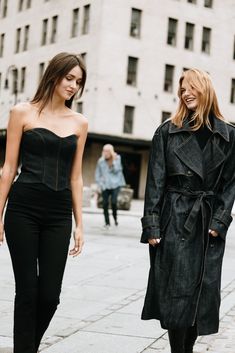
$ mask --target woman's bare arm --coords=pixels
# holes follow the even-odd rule
[[[74,248],[70,250],[70,255],[77,256],[81,252],[84,241],[83,238],[82,210],[82,198],[83,190],[82,167],[82,160],[85,143],[87,135],[87,131],[88,125],[87,119],[80,115],[79,132],[79,137],[78,141],[77,148],[73,164],[71,174],[71,188],[72,192],[73,212],[76,226],[74,234]]]
[[[0,242],[4,241],[3,240],[3,223],[2,221],[3,213],[6,202],[10,188],[14,179],[16,175],[18,164],[20,145],[23,129],[23,116],[24,118],[23,107],[15,106],[11,111],[7,131],[7,137],[6,152],[5,161],[3,166],[2,173],[0,180]]]

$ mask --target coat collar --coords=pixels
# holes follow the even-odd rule
[[[226,157],[223,151],[220,147],[217,139],[218,135],[224,139],[225,141],[229,142],[229,134],[227,124],[223,121],[212,116],[212,135],[214,135],[214,138],[210,137],[212,143],[206,145],[203,151],[201,149],[190,127],[189,120],[188,118],[185,119],[181,128],[178,128],[175,124],[170,124],[169,131],[170,134],[174,134],[184,132],[188,132],[189,134],[181,136],[181,142],[174,150],[174,152],[179,159],[189,168],[195,172],[196,174],[200,176],[202,180],[205,178],[205,174],[209,173],[213,170],[219,167],[220,164],[224,161]]]
[[[211,114],[212,126],[212,133],[215,134],[219,134],[222,138],[228,142],[229,142],[229,134],[227,125],[225,121],[219,119],[212,115]],[[188,118],[185,118],[183,122],[183,126],[181,128],[171,123],[169,128],[169,132],[170,134],[183,132],[187,131],[188,132],[192,132],[190,127],[189,120]]]

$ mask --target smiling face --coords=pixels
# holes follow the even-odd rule
[[[69,71],[63,79],[56,85],[54,93],[60,97],[65,100],[68,100],[77,93],[80,87],[80,85],[82,81],[82,77],[83,73],[80,67],[77,65]]]
[[[197,109],[199,102],[199,92],[184,78],[181,85],[181,91],[180,89],[181,94],[181,98],[184,103],[189,110],[194,111]]]

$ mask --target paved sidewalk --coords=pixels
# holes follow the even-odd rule
[[[149,263],[147,246],[139,243],[140,231],[140,218],[143,207],[143,202],[134,200],[131,211],[119,211],[119,227],[112,226],[109,231],[102,230],[103,220],[102,210],[93,208],[84,208],[84,224],[86,239],[84,250],[80,257],[75,259],[69,258],[66,269],[61,298],[61,303],[51,324],[45,335],[41,348],[41,353],[170,353],[166,331],[161,329],[157,321],[141,321],[140,317],[147,281]],[[221,318],[220,334],[201,337],[195,348],[195,353],[233,353],[235,338],[235,238],[233,234],[235,230],[235,221],[229,232],[223,270]],[[12,353],[12,330],[13,322],[12,318],[14,290],[12,271],[7,247],[5,244],[0,250],[0,353]]]

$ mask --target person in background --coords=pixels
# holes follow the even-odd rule
[[[111,201],[112,213],[115,225],[118,226],[117,211],[117,200],[120,188],[120,187],[125,185],[125,182],[121,160],[121,157],[114,151],[114,147],[110,144],[103,145],[102,155],[99,159],[97,163],[95,174],[95,180],[102,193],[102,199],[105,224],[104,226],[107,230],[110,226],[110,221],[108,207],[109,209],[109,200],[111,196]]]
[[[82,193],[83,189],[82,174],[82,157],[87,134],[87,119],[82,115],[74,112],[71,108],[73,100],[77,93],[82,94],[86,80],[86,69],[82,58],[78,55],[67,53],[60,53],[51,59],[32,101],[18,104],[12,108],[8,125],[7,134],[6,156],[0,181],[0,245],[3,241],[4,227],[12,262],[15,279],[14,336],[14,353],[37,353],[41,340],[59,304],[62,282],[72,230],[72,211],[75,219],[74,244],[69,254],[75,257],[82,251],[83,242],[82,209]],[[21,156],[22,167],[17,180],[13,183],[16,174],[20,152]],[[4,223],[2,219],[7,198],[8,200]]]
[[[160,320],[162,328],[167,329],[172,353],[192,353],[194,345],[198,335],[208,335],[218,332],[219,326],[219,317],[221,278],[221,270],[227,230],[232,220],[231,213],[235,195],[235,128],[225,121],[219,109],[216,94],[209,76],[206,72],[196,69],[191,69],[184,72],[179,81],[179,106],[172,118],[162,124],[156,131],[153,138],[146,184],[144,215],[142,219],[142,233],[141,242],[149,244],[150,256],[150,268],[148,284],[142,315],[142,320],[155,319]]]

